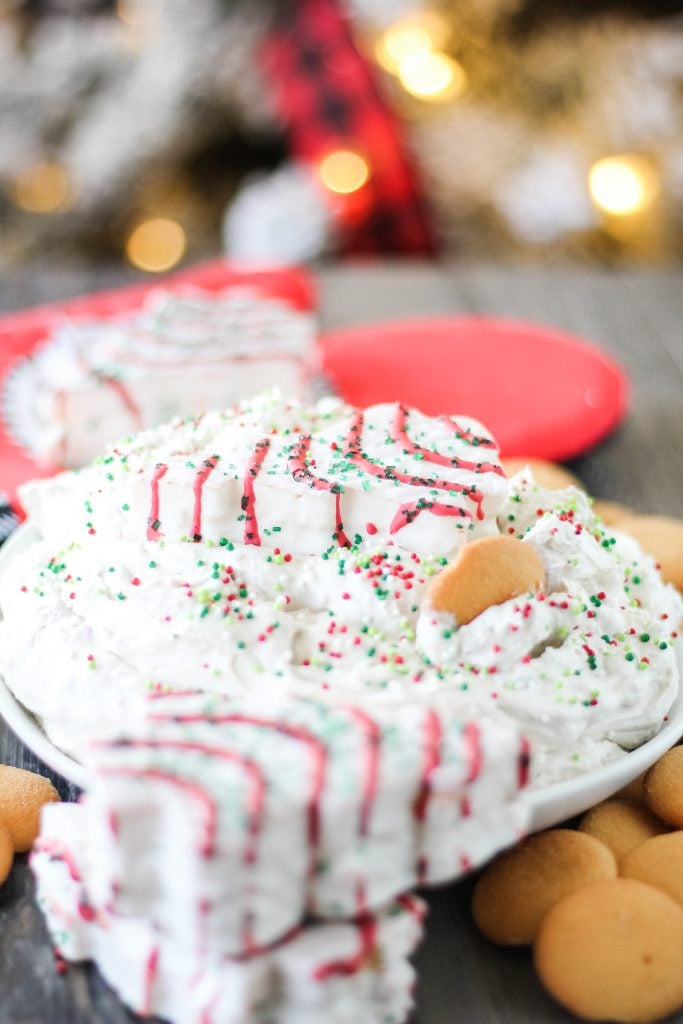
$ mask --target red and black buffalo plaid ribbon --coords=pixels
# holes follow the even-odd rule
[[[315,165],[329,152],[346,147],[362,154],[371,168],[371,178],[345,208],[343,247],[353,253],[386,253],[433,254],[435,241],[416,173],[402,137],[402,126],[381,95],[372,67],[355,46],[349,22],[338,0],[281,0],[275,19],[263,49],[264,66],[294,158]]]

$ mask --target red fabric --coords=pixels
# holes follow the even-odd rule
[[[140,308],[149,292],[162,287],[170,291],[190,283],[209,291],[219,291],[234,285],[253,285],[269,295],[286,300],[297,310],[313,310],[317,304],[313,279],[306,271],[296,268],[278,270],[253,268],[243,270],[221,260],[197,266],[165,278],[156,277],[124,288],[101,292],[0,316],[0,391],[7,374],[16,362],[32,351],[66,315],[73,320],[110,316],[125,311]],[[7,493],[13,503],[17,485],[30,478],[48,476],[56,472],[55,467],[41,466],[14,441],[0,414],[0,491]]]
[[[402,136],[401,125],[382,97],[372,69],[355,46],[349,24],[337,0],[287,0],[263,48],[264,68],[274,90],[274,98],[294,156],[315,166],[326,153],[341,148],[353,149],[365,157],[372,171],[370,180],[357,192],[345,197],[334,197],[343,233],[342,244],[348,253],[379,253],[434,254],[436,244],[417,177]]]

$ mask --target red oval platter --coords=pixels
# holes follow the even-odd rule
[[[455,412],[475,416],[491,430],[505,455],[526,455],[558,461],[573,458],[593,446],[619,424],[628,409],[628,381],[624,368],[595,345],[557,329],[536,324],[483,317],[453,317],[382,323],[324,334],[319,343],[323,371],[343,399],[360,406],[386,401],[401,401],[431,415]]]

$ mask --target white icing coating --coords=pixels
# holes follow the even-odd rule
[[[43,461],[72,466],[85,465],[115,439],[162,422],[175,415],[192,416],[205,409],[224,406],[276,383],[290,394],[302,394],[315,331],[314,317],[254,287],[235,286],[215,294],[187,285],[180,294],[157,289],[149,294],[142,309],[100,319],[59,322],[43,344],[17,367],[5,383],[4,407],[7,419],[19,441]]]
[[[276,390],[233,409],[171,423],[124,441],[89,468],[22,488],[21,498],[30,516],[48,539],[77,538],[85,529],[106,540],[221,540],[247,546],[282,547],[291,552],[314,554],[335,546],[387,538],[406,550],[450,556],[470,537],[496,531],[495,518],[508,488],[494,446],[477,421],[461,418],[432,419],[397,405],[376,405],[362,412],[335,400],[324,400],[312,408],[284,401]]]
[[[38,883],[38,896],[59,951],[68,959],[94,959],[125,1002],[140,1013],[156,1012],[180,1024],[206,1024],[206,1020],[279,1021],[401,1022],[410,1007],[413,974],[406,961],[420,935],[421,907],[404,889],[417,883],[438,883],[479,865],[501,846],[518,839],[528,821],[528,805],[520,794],[529,764],[527,746],[508,726],[441,720],[430,707],[406,707],[395,716],[370,715],[355,707],[330,708],[309,700],[246,698],[237,700],[194,694],[151,697],[146,721],[129,724],[125,738],[94,746],[87,755],[91,783],[80,804],[46,809],[32,864]],[[251,1005],[248,995],[267,1005],[262,1017]],[[207,994],[217,999],[208,1014]]]
[[[179,1024],[267,1024],[401,1024],[412,1005],[414,970],[408,959],[420,938],[423,906],[414,896],[402,896],[366,919],[362,928],[354,922],[315,922],[264,955],[247,961],[211,956],[205,945],[191,945],[160,927],[157,921],[140,915],[119,914],[112,906],[98,903],[85,883],[94,857],[100,856],[89,839],[94,833],[86,821],[89,809],[76,805],[56,805],[56,813],[45,812],[43,833],[30,862],[36,876],[38,900],[58,949],[67,960],[95,960],[107,981],[136,1013],[159,1016]]]
[[[128,725],[125,738],[95,747],[86,757],[92,780],[84,801],[83,842],[90,850],[84,883],[97,907],[112,904],[118,914],[152,920],[173,943],[204,948],[209,958],[256,957],[312,915],[327,919],[354,918],[375,910],[416,884],[439,884],[476,865],[521,834],[528,820],[527,802],[517,795],[526,778],[527,748],[513,729],[488,721],[465,724],[456,719],[444,720],[428,707],[406,707],[394,715],[371,714],[356,707],[330,708],[309,700],[168,695],[151,699],[148,722]]]

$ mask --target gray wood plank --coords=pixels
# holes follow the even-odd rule
[[[405,263],[359,263],[319,268],[322,326],[331,328],[413,316],[476,313],[536,320],[584,335],[618,357],[630,372],[633,384],[632,410],[627,422],[610,438],[572,463],[572,467],[595,494],[632,504],[637,509],[683,515],[683,294],[680,272],[624,271],[578,267],[515,268],[487,265],[431,265]],[[426,940],[417,956],[419,972],[417,1021],[421,1024],[563,1024],[574,1019],[546,996],[535,978],[528,950],[500,951],[477,934],[469,917],[470,879],[429,894],[430,914]],[[73,967],[63,976],[55,971],[49,940],[33,897],[26,859],[21,857],[9,881],[0,891],[0,1024],[122,1024],[133,1020],[91,968]],[[0,309],[11,309],[117,285],[139,278],[124,268],[36,267],[29,271],[0,273]],[[35,769],[39,763],[6,729],[0,725],[0,760]],[[74,796],[73,788],[56,779],[65,798]],[[683,1011],[669,1020],[683,1024]]]

